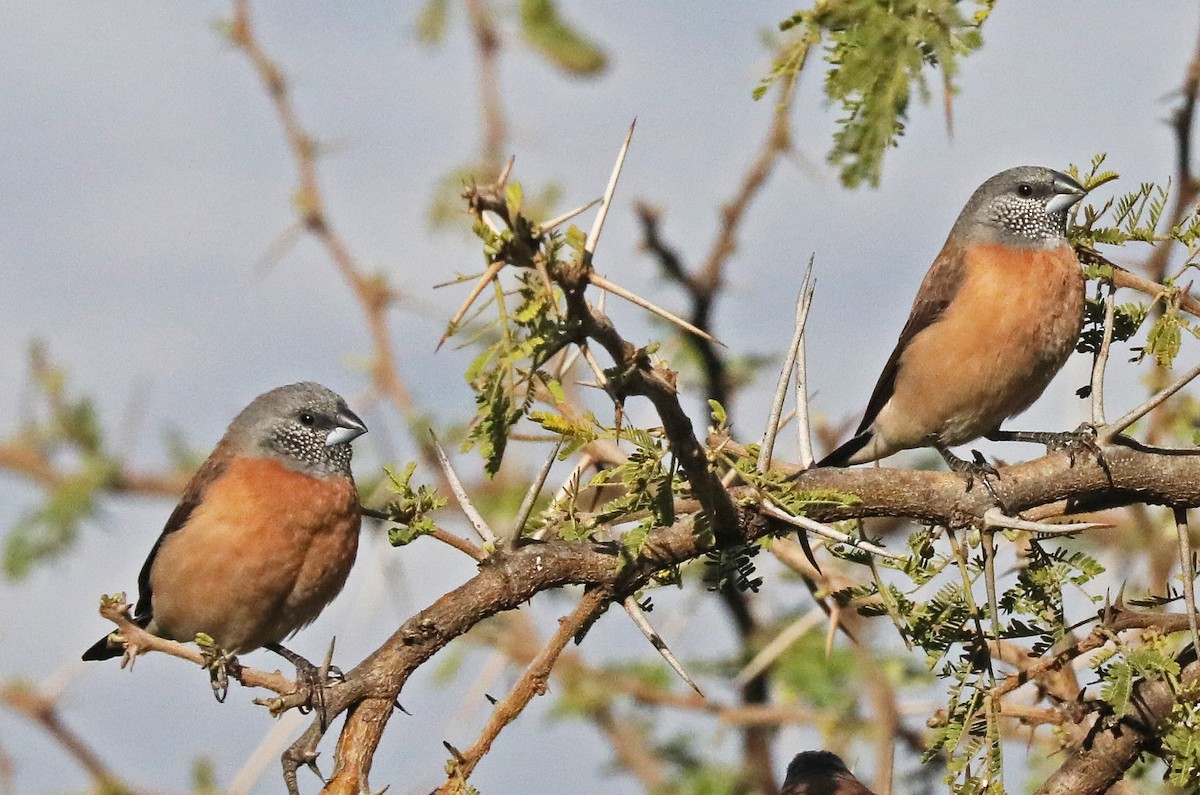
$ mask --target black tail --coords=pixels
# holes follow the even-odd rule
[[[822,467],[844,467],[849,465],[850,459],[870,442],[873,435],[873,431],[869,429],[860,433],[837,448],[812,466],[815,468]]]
[[[125,650],[124,644],[112,639],[114,633],[110,633],[88,648],[82,655],[82,661],[97,661],[109,659],[123,655]],[[151,615],[133,616],[133,622],[140,627],[145,628],[150,624]]]
[[[111,635],[106,635],[84,652],[81,658],[85,661],[96,661],[108,659],[122,655],[124,652],[124,645],[111,640]]]

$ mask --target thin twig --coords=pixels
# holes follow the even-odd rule
[[[450,485],[452,492],[468,520],[481,539],[487,544],[496,544],[496,535],[470,500],[462,483],[453,468],[435,433],[430,429],[430,433],[439,463]]]
[[[63,723],[58,711],[57,698],[25,685],[11,684],[0,689],[0,702],[15,712],[24,716],[47,732],[54,740],[88,775],[97,791],[133,794],[135,790],[119,778],[90,746],[77,734]]]
[[[586,592],[570,616],[560,619],[559,627],[550,640],[530,664],[510,691],[497,705],[491,717],[472,746],[452,760],[452,773],[436,791],[435,795],[451,795],[460,791],[461,783],[467,780],[480,760],[489,750],[501,731],[517,717],[534,696],[545,692],[546,681],[555,662],[575,633],[589,622],[610,596],[604,589],[597,588]]]
[[[983,525],[985,529],[992,528],[1006,528],[1022,530],[1050,536],[1057,535],[1069,535],[1100,528],[1111,527],[1108,523],[1096,522],[1062,523],[1055,524],[1026,520],[1006,515],[996,506],[985,511],[983,518]]]
[[[499,33],[488,5],[484,0],[467,0],[468,17],[472,30],[478,64],[478,76],[483,126],[481,148],[481,157],[486,168],[498,170],[507,134],[507,125],[504,114],[499,79],[498,59],[501,43]]]
[[[642,308],[647,310],[693,334],[715,344],[724,345],[720,341],[708,333],[667,310],[662,308],[593,272],[588,275],[588,281],[595,286],[605,291],[610,292]]]
[[[1094,362],[1091,375],[1091,416],[1092,426],[1101,427],[1105,422],[1104,399],[1104,382],[1106,367],[1110,353],[1115,319],[1115,293],[1116,287],[1110,283],[1105,298],[1105,311],[1102,342]]]
[[[994,531],[984,527],[980,534],[984,557],[985,586],[987,594],[993,639],[999,643],[1001,635],[1001,627],[995,569],[996,548]]]
[[[771,517],[811,532],[827,539],[863,550],[867,552],[894,560],[903,561],[905,557],[869,542],[838,531],[806,517],[790,514],[777,507],[768,500],[763,500],[761,507],[762,512]]]
[[[437,345],[439,349],[451,335],[453,335],[459,324],[477,298],[499,273],[506,263],[501,260],[491,264],[482,276],[475,284],[466,298],[448,323],[447,328],[440,339]]]
[[[798,640],[821,623],[825,617],[825,612],[815,607],[796,619],[780,632],[751,659],[734,678],[734,684],[741,687],[761,674],[791,647]]]
[[[813,294],[812,275],[813,260],[811,256],[804,276],[796,303],[796,310],[793,336],[778,379],[775,393],[764,432],[757,464],[758,473],[765,473],[769,467],[773,454],[774,445],[780,428],[780,420],[787,395],[789,383],[794,370],[800,348],[803,343],[804,334],[807,317],[812,301]]]
[[[653,628],[641,607],[638,603],[635,595],[629,595],[622,603],[624,608],[635,625],[650,642],[672,669],[698,694],[703,697],[703,692],[693,678],[686,670],[675,656],[657,631]]]
[[[398,410],[427,464],[434,463],[431,451],[418,431],[421,414],[398,368],[399,357],[392,341],[388,310],[397,293],[383,279],[363,272],[346,244],[333,228],[321,194],[316,165],[320,147],[304,128],[295,110],[284,74],[263,49],[255,36],[251,20],[249,0],[233,0],[233,17],[229,38],[253,66],[269,96],[292,153],[298,180],[294,201],[304,228],[320,242],[338,272],[350,287],[364,315],[373,350],[371,361],[371,375],[374,388]]]
[[[636,125],[635,118],[620,149],[604,193],[601,204],[591,230],[587,237],[584,250],[588,257],[594,255],[615,191],[616,187],[626,156],[628,152]]]
[[[117,625],[117,631],[125,644],[126,654],[120,667],[132,667],[137,656],[149,652],[159,652],[188,661],[200,667],[206,666],[206,659],[197,647],[158,637],[135,624],[130,617],[130,608],[123,593],[117,596],[103,598],[99,612],[101,616]],[[297,692],[296,682],[277,672],[270,673],[239,665],[237,669],[237,679],[243,686],[265,688],[283,696]]]
[[[1191,550],[1188,524],[1187,509],[1183,507],[1175,507],[1173,511],[1178,539],[1180,562],[1180,572],[1182,577],[1186,609],[1193,642],[1197,653],[1200,653],[1200,629],[1197,624],[1197,618],[1194,580],[1195,576],[1194,562]]]
[[[1102,428],[1098,434],[1098,438],[1102,444],[1110,442],[1113,438],[1139,419],[1152,411],[1197,377],[1200,376],[1200,365],[1197,365],[1186,373],[1143,403]]]
[[[801,468],[809,468],[815,460],[813,451],[806,357],[807,336],[802,336],[796,360],[795,386],[796,402],[795,414],[797,437],[798,463]]]
[[[517,516],[513,526],[512,538],[514,542],[521,537],[525,526],[531,514],[535,504],[561,448],[563,443],[561,438],[556,444],[540,469],[519,507]]]
[[[583,205],[542,223],[538,224],[538,230],[542,233],[553,230],[558,226],[576,217],[589,209],[599,203],[603,199],[594,199]]]

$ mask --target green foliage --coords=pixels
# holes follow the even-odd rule
[[[1067,235],[1087,265],[1084,272],[1090,278],[1107,281],[1112,279],[1111,267],[1096,255],[1096,246],[1122,246],[1129,243],[1165,244],[1176,241],[1186,248],[1188,256],[1177,275],[1164,280],[1165,290],[1149,304],[1123,304],[1115,308],[1113,341],[1123,341],[1132,337],[1148,316],[1154,317],[1139,357],[1149,356],[1161,367],[1170,367],[1181,348],[1184,332],[1200,339],[1200,327],[1180,312],[1180,291],[1174,283],[1184,272],[1197,265],[1196,258],[1200,250],[1200,209],[1195,209],[1178,224],[1160,231],[1164,211],[1169,201],[1171,186],[1145,182],[1134,190],[1108,199],[1098,207],[1088,202],[1076,207],[1074,221]],[[1095,354],[1099,350],[1103,331],[1103,308],[1098,298],[1090,302],[1085,317],[1085,327],[1078,344],[1078,350]],[[1107,156],[1100,154],[1093,157],[1086,172],[1073,165],[1067,170],[1089,191],[1117,179],[1118,173],[1103,168]],[[1091,390],[1085,386],[1078,393],[1085,397]]]
[[[1032,640],[1031,652],[1039,656],[1064,637],[1069,623],[1065,610],[1064,593],[1073,589],[1086,593],[1086,587],[1104,571],[1096,559],[1063,543],[1031,538],[1015,577],[997,583],[1003,589],[997,596],[999,615],[991,617],[986,602],[976,595],[983,588],[987,568],[982,555],[970,555],[983,539],[974,532],[950,543],[950,550],[938,551],[949,535],[921,528],[909,535],[910,556],[903,562],[879,561],[875,564],[912,581],[907,588],[894,576],[859,585],[834,594],[841,604],[856,605],[861,614],[873,617],[888,614],[907,643],[924,651],[928,667],[949,686],[949,699],[924,758],[928,760],[941,755],[947,759],[948,783],[955,795],[978,792],[1002,793],[999,783],[1002,764],[999,718],[989,694],[996,682],[986,645],[994,634],[1009,640]]]
[[[925,69],[930,68],[940,71],[943,90],[948,97],[957,91],[954,82],[961,59],[982,45],[980,30],[995,0],[977,1],[974,16],[966,17],[958,0],[844,0],[836,3],[817,3],[812,9],[798,12],[780,25],[783,30],[798,30],[799,36],[778,61],[767,84],[785,74],[796,74],[803,66],[811,46],[825,41],[825,57],[831,68],[826,73],[825,90],[830,101],[839,105],[843,112],[828,160],[839,168],[843,185],[853,188],[865,183],[873,187],[879,184],[884,154],[903,134],[913,93],[927,103],[930,93]],[[756,98],[764,95],[766,84],[756,89]]]
[[[1196,792],[1200,787],[1200,703],[1194,685],[1191,690],[1178,700],[1169,719],[1169,728],[1162,740],[1162,746],[1168,763],[1167,782],[1191,792]]]
[[[607,57],[600,47],[562,19],[555,0],[520,0],[520,17],[523,36],[531,48],[556,67],[573,76],[584,77],[594,77],[603,72],[607,65]]]
[[[388,529],[389,542],[394,546],[404,546],[422,536],[433,532],[437,527],[428,514],[440,509],[447,504],[447,500],[437,495],[436,489],[422,484],[414,489],[410,482],[417,466],[415,462],[408,464],[401,473],[389,466],[384,467],[391,491],[397,496],[386,504],[385,510],[390,520],[396,524]]]
[[[4,572],[7,577],[15,580],[27,576],[35,565],[59,555],[71,548],[76,540],[81,524],[95,515],[97,508],[97,500],[103,488],[111,482],[114,470],[110,463],[100,458],[88,458],[83,461],[77,470],[48,489],[41,504],[20,517],[9,531],[4,544]]]
[[[475,358],[465,375],[474,390],[478,410],[463,446],[464,450],[477,447],[485,460],[487,474],[494,475],[498,470],[513,426],[530,412],[538,385],[553,393],[562,391],[555,378],[539,368],[574,337],[574,329],[560,308],[561,291],[544,283],[537,273],[525,271],[518,274],[516,288],[506,292],[498,278],[493,283],[493,295],[490,304],[497,317],[487,325],[486,331],[492,342]],[[476,230],[484,240],[489,259],[494,261],[508,256],[507,248],[515,243],[511,228],[497,234],[484,224],[477,224]],[[548,258],[553,260],[561,247],[557,236],[547,235],[542,238]],[[538,418],[551,427],[566,427],[547,413]],[[564,437],[568,447],[577,446],[580,436],[568,432]]]
[[[1098,206],[1086,201],[1076,206],[1068,235],[1071,242],[1078,247],[1094,249],[1099,245],[1119,246],[1132,242],[1154,244],[1169,241],[1180,242],[1190,254],[1183,267],[1193,265],[1200,250],[1200,210],[1195,209],[1178,224],[1164,230],[1159,229],[1173,186],[1145,182],[1134,190],[1110,198]],[[1106,154],[1102,153],[1093,157],[1086,171],[1072,164],[1067,172],[1089,191],[1118,179],[1119,173],[1104,168]]]
[[[1095,355],[1099,353],[1102,344],[1105,312],[1104,301],[1100,297],[1088,298],[1085,308],[1083,329],[1076,346],[1077,352]],[[1144,304],[1131,302],[1114,305],[1114,317],[1112,343],[1127,342],[1136,334],[1147,316],[1148,307]]]
[[[436,45],[444,42],[448,20],[448,0],[426,0],[420,11],[414,24],[414,31],[418,40],[427,45]]]
[[[755,570],[753,559],[760,551],[759,544],[748,544],[711,550],[705,553],[705,563],[704,582],[709,591],[720,591],[729,588],[757,593],[763,582],[763,578],[754,576]]]
[[[221,791],[217,781],[215,762],[211,757],[204,756],[195,759],[192,764],[191,773],[191,792],[197,795],[212,795]]]
[[[773,681],[782,689],[782,693],[788,700],[797,699],[835,714],[852,715],[855,711],[861,688],[857,685],[863,672],[858,668],[853,651],[841,645],[834,646],[826,655],[824,632],[810,631],[801,636],[776,663],[773,670]]]
[[[31,384],[38,410],[9,444],[32,459],[56,468],[56,474],[48,483],[42,504],[23,514],[8,532],[4,542],[3,557],[4,574],[12,580],[27,576],[35,565],[60,555],[74,545],[81,524],[96,514],[100,495],[111,486],[120,469],[118,461],[106,451],[104,437],[94,403],[89,396],[73,396],[67,388],[67,371],[51,362],[43,345],[35,340],[29,352]]]

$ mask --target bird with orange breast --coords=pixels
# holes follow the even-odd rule
[[[853,775],[839,756],[829,751],[805,751],[796,755],[788,766],[784,783],[779,795],[875,795]]]
[[[317,383],[303,382],[280,387],[258,396],[235,418],[211,454],[194,474],[140,571],[134,622],[158,637],[187,642],[204,632],[229,656],[263,647],[278,653],[311,675],[312,665],[278,644],[314,619],[342,589],[357,554],[361,507],[351,472],[351,442],[368,429],[337,394]],[[83,660],[100,660],[122,655],[125,646],[120,638],[110,634],[84,652]]]
[[[933,446],[954,471],[971,473],[980,466],[956,457],[948,448],[980,438],[1055,444],[1073,435],[999,430],[1003,421],[1024,411],[1039,397],[1073,351],[1082,327],[1086,290],[1080,264],[1066,237],[1067,211],[1087,193],[1072,177],[1048,168],[1025,166],[1005,170],[984,182],[965,205],[919,289],[907,321],[869,401],[856,435],[815,465],[845,466],[878,460],[905,449]]]

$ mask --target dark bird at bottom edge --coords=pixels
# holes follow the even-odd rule
[[[797,754],[788,765],[786,776],[780,795],[875,795],[853,775],[839,756],[830,751],[820,751],[805,751]]]
[[[984,182],[965,205],[920,287],[903,330],[873,392],[855,436],[815,465],[845,466],[877,460],[906,449],[933,445],[953,470],[961,471],[970,466],[947,449],[980,438],[1043,442],[1060,434],[1001,431],[1000,424],[1028,408],[1042,393],[1073,351],[1082,327],[1085,287],[1079,262],[1066,237],[1067,211],[1087,193],[1071,176],[1043,167],[1022,166],[1001,172]]]
[[[194,474],[141,569],[133,621],[158,637],[189,643],[200,633],[208,634],[220,650],[234,655],[262,647],[277,652],[299,667],[313,667],[278,644],[314,620],[343,587],[356,556],[360,525],[359,497],[351,473],[351,442],[368,430],[340,396],[318,383],[302,382],[276,388],[255,398],[232,422],[213,451]],[[82,654],[83,660],[102,660],[122,655],[125,646],[107,635]]]

